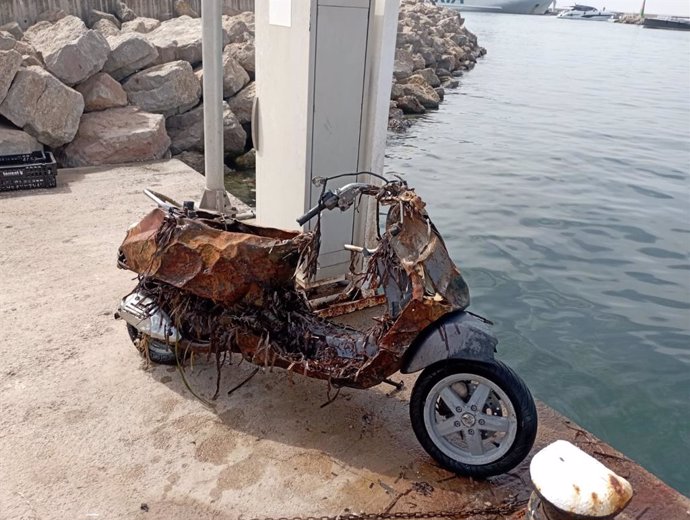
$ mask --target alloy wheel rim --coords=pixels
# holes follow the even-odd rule
[[[459,373],[447,376],[435,384],[427,396],[424,406],[424,420],[426,429],[434,444],[446,455],[459,462],[472,465],[482,465],[492,463],[504,456],[513,444],[517,433],[517,417],[513,404],[504,391],[493,381],[475,374]]]

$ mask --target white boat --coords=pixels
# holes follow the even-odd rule
[[[560,12],[556,18],[595,21],[610,21],[615,17],[616,13],[600,10],[593,7],[581,5],[573,5],[570,9]]]
[[[554,2],[554,0],[436,0],[437,5],[459,10],[464,11],[497,12],[519,14],[535,14],[540,15],[544,14]]]

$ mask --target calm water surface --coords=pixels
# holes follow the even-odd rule
[[[390,137],[386,170],[403,174],[426,200],[472,290],[474,310],[495,319],[501,356],[522,374],[536,395],[630,456],[685,494],[690,496],[690,33],[652,30],[614,24],[571,21],[545,17],[467,13],[467,24],[489,51],[485,59],[462,79],[461,89],[449,94],[440,111],[422,118],[407,135]]]

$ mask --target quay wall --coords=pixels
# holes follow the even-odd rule
[[[92,9],[113,13],[120,0],[0,0],[0,25],[15,21],[24,29],[32,25],[36,20],[39,14],[50,9],[62,9],[67,13],[85,19]],[[140,16],[166,20],[174,17],[174,8],[175,0],[128,0],[124,2]],[[224,0],[224,8],[243,10],[254,10],[254,0]],[[188,0],[189,5],[197,12],[201,11],[201,0]]]

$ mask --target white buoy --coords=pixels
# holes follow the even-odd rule
[[[567,441],[559,440],[548,446],[535,455],[530,464],[530,474],[535,490],[528,507],[528,520],[609,519],[614,518],[627,506],[633,495],[633,491],[629,482],[580,449]]]

